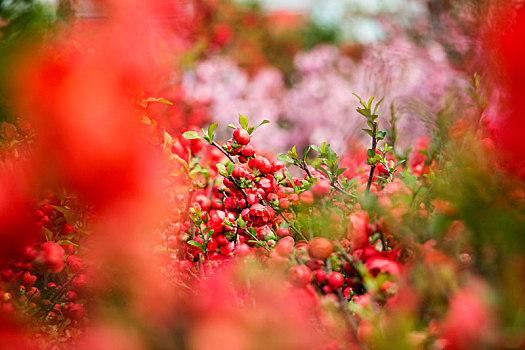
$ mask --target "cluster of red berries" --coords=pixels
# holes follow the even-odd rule
[[[251,135],[246,128],[238,128],[223,146],[211,141],[202,159],[209,159],[209,153],[222,151],[222,158],[216,158],[218,165],[200,163],[209,166],[208,176],[197,181],[201,187],[189,194],[189,214],[185,223],[172,225],[164,232],[164,242],[171,251],[168,267],[176,279],[190,279],[194,275],[207,275],[213,270],[238,259],[253,256],[269,264],[276,264],[288,269],[288,276],[291,286],[301,289],[306,288],[312,296],[337,293],[341,293],[347,298],[365,291],[362,285],[363,279],[355,267],[356,263],[367,265],[368,260],[380,257],[386,261],[382,266],[376,264],[371,274],[382,272],[392,274],[393,269],[389,265],[397,266],[398,252],[390,246],[387,251],[379,251],[371,240],[372,234],[383,230],[377,223],[371,223],[367,213],[360,214],[359,205],[347,201],[347,197],[334,189],[324,172],[309,165],[302,178],[292,176],[283,162],[257,154],[251,143]],[[332,240],[321,237],[306,239],[307,234],[305,228],[300,226],[299,216],[320,217],[329,216],[332,222],[325,230],[334,227],[343,232],[343,238]],[[324,232],[329,238],[331,232]],[[329,209],[320,210],[323,206]],[[323,236],[322,232],[315,235]]]
[[[87,281],[84,271],[84,261],[76,255],[76,243],[79,238],[78,230],[69,222],[64,214],[68,209],[61,205],[54,196],[50,195],[35,208],[31,214],[34,228],[41,231],[40,241],[33,242],[25,246],[22,256],[8,268],[0,270],[0,307],[5,314],[10,314],[14,318],[22,318],[30,324],[36,320],[42,320],[42,331],[52,333],[55,325],[61,324],[70,327],[83,328],[85,324],[85,300],[83,296]]]

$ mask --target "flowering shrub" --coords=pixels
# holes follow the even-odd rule
[[[250,97],[260,102],[261,111],[255,123],[241,114],[235,124],[213,123],[201,128],[193,123],[206,121],[205,106],[176,93],[167,99],[151,93],[164,90],[165,62],[174,57],[152,47],[153,55],[135,49],[170,31],[157,21],[141,21],[169,8],[175,18],[186,10],[138,1],[98,3],[114,18],[108,22],[87,23],[58,31],[47,43],[11,66],[9,112],[18,117],[0,126],[0,346],[9,349],[153,349],[174,348],[203,349],[220,347],[228,349],[446,349],[523,348],[525,344],[523,302],[525,195],[519,137],[523,51],[519,40],[523,30],[523,8],[506,8],[494,14],[499,22],[509,13],[517,19],[500,33],[487,30],[487,45],[496,59],[485,75],[474,75],[463,93],[444,95],[438,73],[430,95],[436,113],[428,123],[432,132],[401,148],[398,119],[384,116],[395,94],[380,99],[346,96],[354,102],[333,107],[353,109],[350,117],[364,143],[334,147],[335,137],[315,143],[311,135],[282,154],[268,152],[254,142],[261,135],[270,142],[278,134],[264,130],[284,119],[261,108],[286,90],[277,70],[263,70],[250,79],[239,70],[238,90],[229,90],[231,81],[217,87],[197,86],[208,77],[226,81],[223,71],[237,69],[229,61],[217,58],[196,68],[197,82],[186,82],[187,93],[212,99],[219,94]],[[324,81],[324,98],[333,104],[330,82],[339,81],[348,61],[334,47],[323,47],[295,57],[304,78],[286,94],[304,89],[306,98],[290,104],[290,111],[324,104],[309,83],[311,76]],[[192,119],[172,124],[162,110]],[[426,76],[421,72],[406,91],[416,92]],[[508,115],[507,124],[495,117],[497,113]],[[297,118],[295,126],[314,123]],[[226,30],[215,41],[224,43]],[[486,88],[493,82],[496,92]]]

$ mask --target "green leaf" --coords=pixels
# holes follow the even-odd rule
[[[202,139],[198,133],[194,131],[187,131],[183,133],[182,136],[187,139]]]
[[[240,215],[239,215],[237,220],[239,227],[244,228],[246,227],[246,224]]]
[[[43,230],[47,241],[49,241],[53,239],[54,233],[45,227],[42,227]]]
[[[297,192],[297,187],[293,180],[292,174],[287,171],[285,173],[286,178],[287,178],[290,182],[295,192],[296,190]]]
[[[293,146],[291,152],[291,153],[294,157],[291,158],[298,160],[298,158],[296,150],[296,146]]]
[[[358,108],[357,110],[356,108],[356,111],[368,119],[370,115],[368,111],[367,110]]]
[[[357,99],[358,97],[358,99],[361,103],[362,101],[361,97],[356,94],[357,93],[352,93]]]
[[[320,167],[316,168],[323,173],[330,179],[331,177],[331,172],[327,171],[326,169],[322,167]]]
[[[229,127],[233,129],[234,130],[238,129],[237,128],[234,124],[230,123],[229,122],[228,127]]]
[[[187,242],[188,244],[199,248],[204,254],[205,252],[205,251],[202,245],[195,241],[192,240]]]
[[[373,101],[375,97],[371,97],[368,101],[367,105],[368,109],[370,109]]]
[[[232,173],[234,169],[234,164],[231,162],[229,162],[227,166],[227,173],[229,177]]]
[[[67,222],[74,222],[74,221],[76,214],[74,210],[59,206],[51,205],[54,209],[63,214],[66,219]]]
[[[248,131],[251,136],[252,132],[261,126],[265,124],[267,124],[271,122],[267,120],[263,120],[262,122],[257,125],[253,127],[248,128]]]
[[[337,170],[336,175],[338,177],[343,174],[346,169],[347,171],[347,168],[341,168]]]
[[[217,163],[216,166],[220,174],[224,176],[227,176],[227,170],[224,164],[220,163]]]
[[[173,103],[163,98],[158,98],[150,97],[146,99],[143,101],[148,102],[158,102],[170,105],[173,105]]]
[[[239,124],[240,124],[242,128],[247,129],[248,129],[248,118],[243,116],[240,113],[239,116]]]
[[[321,153],[321,150],[319,149],[320,148],[314,145],[309,146],[315,151],[319,153]]]
[[[263,125],[268,124],[271,122],[267,120],[264,120],[256,126],[254,127],[257,128]]]
[[[358,179],[356,178],[352,178],[354,179],[350,179],[347,183],[347,187],[351,187],[352,186],[356,183]]]
[[[277,158],[282,161],[284,162],[293,163],[293,159],[286,155],[282,154],[277,157]]]
[[[376,105],[374,109],[374,110],[373,114],[375,115],[377,111],[377,110],[382,102],[383,102],[384,98],[383,96],[378,103]]]
[[[293,185],[293,178],[290,172],[289,171],[285,171],[285,176]]]
[[[307,146],[305,150],[302,158],[303,160],[304,163],[306,160],[307,155],[311,148],[311,146]]]
[[[361,129],[364,131],[370,136],[373,137],[373,131],[369,129]]]
[[[210,142],[211,140],[208,134],[208,131],[203,129],[203,127],[201,130],[204,137],[203,138],[205,141]]]
[[[213,138],[213,134],[216,129],[217,129],[218,125],[217,123],[215,123],[211,124],[208,128],[208,135],[209,135],[212,140]]]
[[[205,240],[209,241],[214,232],[214,229],[212,229],[209,227],[205,228],[209,231],[206,231],[206,237],[207,239]]]
[[[69,240],[60,240],[56,242],[57,244],[62,245],[68,245],[77,246],[79,245],[72,242]]]

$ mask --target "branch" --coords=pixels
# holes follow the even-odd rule
[[[372,150],[375,157],[376,152],[377,142],[377,122],[375,121],[373,122],[372,133]],[[376,165],[374,164],[375,165],[371,165],[371,167],[367,184],[366,193],[367,194],[369,194],[371,186]]]

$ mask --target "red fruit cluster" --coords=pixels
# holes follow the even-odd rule
[[[40,233],[38,242],[30,243],[24,247],[23,254],[0,271],[0,309],[3,315],[12,318],[27,318],[31,317],[41,320],[43,328],[61,323],[68,322],[70,330],[74,328],[78,330],[83,329],[85,325],[85,287],[87,283],[83,260],[76,255],[76,244],[79,240],[80,236],[78,231],[68,219],[71,208],[66,209],[54,195],[50,195],[31,211],[35,227]],[[49,332],[55,332],[50,327]]]
[[[185,197],[181,194],[180,201],[188,203],[189,212],[186,221],[166,229],[163,240],[174,253],[170,254],[168,266],[171,276],[177,280],[190,279],[192,275],[207,274],[217,268],[228,265],[237,258],[244,259],[249,256],[258,257],[264,262],[285,268],[289,263],[288,279],[293,287],[313,291],[315,295],[343,292],[346,297],[364,292],[362,277],[357,272],[354,261],[359,261],[365,264],[373,275],[382,272],[396,277],[399,273],[396,251],[379,252],[370,240],[372,233],[382,229],[379,225],[370,223],[371,219],[365,211],[348,208],[345,201],[347,197],[335,190],[324,172],[310,166],[302,179],[291,175],[285,165],[281,162],[256,153],[251,143],[251,135],[245,128],[238,128],[224,145],[214,144],[204,150],[200,166],[210,168],[209,176],[193,181],[194,191]],[[343,239],[338,241],[320,237],[313,238],[307,245],[302,241],[306,233],[304,227],[298,228],[301,223],[298,215],[311,216],[313,220],[329,218],[329,224],[321,229],[320,234],[330,234],[331,229],[342,232]],[[224,155],[215,159],[222,164],[216,167],[204,161],[217,149]],[[324,212],[318,208],[323,205],[331,207],[330,211]],[[300,256],[298,261],[291,256]]]

